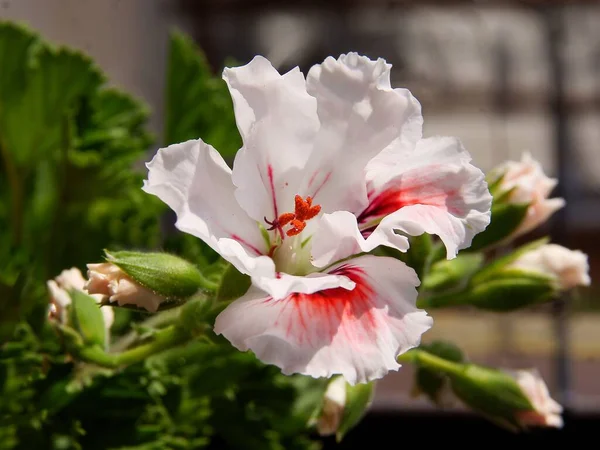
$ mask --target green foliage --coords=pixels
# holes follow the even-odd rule
[[[214,75],[204,55],[189,37],[179,32],[173,32],[170,39],[166,97],[166,118],[165,145],[176,143],[199,138],[211,145],[225,157],[232,157],[241,146],[241,141],[233,113],[232,101],[225,82],[221,78]]]
[[[71,309],[72,315],[72,320],[74,328],[78,330],[83,339],[84,343],[88,345],[97,345],[104,347],[107,343],[107,339],[103,315],[97,302],[90,296],[80,291],[73,290],[69,293],[72,300],[72,305]]]
[[[233,265],[229,264],[223,274],[223,277],[216,298],[221,301],[234,300],[242,296],[247,291],[251,284],[250,277],[238,271]]]
[[[0,230],[0,278],[6,291],[1,308],[12,312],[0,319],[0,326],[8,335],[19,319],[28,319],[32,325],[43,321],[46,301],[44,282],[64,269],[73,266],[82,268],[97,257],[102,248],[109,246],[156,247],[159,237],[158,216],[163,206],[140,191],[143,174],[132,169],[152,140],[145,128],[148,113],[146,107],[126,94],[103,86],[104,76],[88,57],[70,49],[53,47],[23,26],[1,22],[0,27],[0,125],[0,216],[0,223],[8,225]]]

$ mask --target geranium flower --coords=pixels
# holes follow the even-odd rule
[[[456,138],[422,138],[421,106],[407,89],[392,89],[389,78],[391,66],[382,59],[374,61],[351,52],[313,67],[305,79],[298,67],[282,75],[263,57],[258,56],[245,66],[225,69],[223,76],[230,90],[243,143],[231,170],[213,147],[197,139],[160,149],[148,166],[149,173],[143,190],[159,197],[177,213],[177,228],[202,239],[241,272],[250,276],[253,284],[244,296],[230,304],[217,318],[214,329],[242,351],[251,350],[264,362],[278,366],[284,374],[299,373],[319,378],[341,373],[349,383],[367,382],[399,368],[396,356],[419,344],[421,335],[432,326],[432,318],[415,306],[419,281],[414,271],[398,259],[364,254],[382,245],[406,251],[409,243],[407,236],[434,232],[445,242],[451,258],[488,224],[491,199],[482,172],[471,165],[469,156]]]

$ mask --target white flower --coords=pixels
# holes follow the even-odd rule
[[[548,198],[558,181],[557,179],[548,177],[544,172],[539,162],[533,159],[527,151],[522,157],[521,161],[507,161],[493,171],[503,176],[499,188],[501,192],[513,190],[507,200],[511,203],[530,203],[524,220],[512,234],[511,239],[527,233],[547,221],[553,213],[562,208],[566,204],[563,198]]]
[[[165,299],[165,298],[138,284],[129,277],[118,267],[111,263],[101,263],[97,264],[88,264],[88,281],[85,288],[90,294],[97,294],[108,298],[108,301],[112,303],[116,302],[119,306],[128,305],[134,305],[152,312],[156,312],[159,306]]]
[[[343,416],[346,403],[346,382],[343,377],[337,377],[330,382],[325,393],[323,407],[320,415],[316,423],[317,432],[322,436],[328,436],[336,433],[341,423]]]
[[[431,318],[415,306],[419,280],[413,270],[395,258],[360,255],[382,245],[407,251],[409,234],[437,233],[446,245],[449,259],[461,248],[469,246],[472,238],[489,224],[491,198],[482,172],[471,165],[469,155],[455,138],[422,138],[421,106],[408,90],[390,87],[390,65],[380,58],[376,61],[351,53],[313,66],[306,79],[297,68],[281,76],[264,57],[257,56],[245,66],[225,69],[223,76],[229,87],[243,144],[231,170],[213,147],[197,139],[160,149],[148,166],[149,173],[143,190],[159,197],[177,213],[177,228],[200,238],[253,281],[249,291],[219,314],[214,329],[241,351],[250,349],[264,362],[280,367],[285,374],[299,373],[321,378],[341,373],[350,384],[376,379],[399,367],[396,356],[419,344],[421,335],[431,327]]]
[[[62,323],[67,323],[67,309],[72,301],[68,291],[75,290],[84,292],[84,288],[86,281],[77,267],[72,269],[63,270],[55,279],[46,281],[50,296],[50,317],[55,319]],[[114,322],[114,311],[108,307],[102,307],[101,310],[103,314],[105,326],[108,331]],[[91,296],[99,303],[102,297],[95,295]]]
[[[571,250],[556,244],[546,244],[525,253],[512,263],[511,266],[517,268],[528,271],[541,273],[545,275],[549,275],[557,280],[559,287],[563,290],[567,290],[577,286],[587,286],[591,284],[589,273],[588,255],[578,250]]]
[[[526,427],[540,426],[561,428],[564,424],[561,416],[563,409],[561,405],[551,398],[547,387],[544,381],[536,370],[519,370],[515,371],[505,371],[514,378],[524,394],[529,400],[535,410],[518,412],[516,417],[520,424]]]

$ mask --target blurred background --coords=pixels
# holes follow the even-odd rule
[[[261,53],[282,72],[298,65],[304,72],[328,56],[355,50],[372,58],[382,57],[392,64],[392,86],[409,88],[422,103],[425,120],[425,135],[443,134],[460,137],[480,168],[488,170],[507,159],[520,159],[523,152],[530,152],[550,175],[560,179],[555,195],[564,197],[568,204],[536,235],[549,234],[555,242],[588,253],[593,283],[600,274],[600,3],[596,1],[569,1],[331,0],[327,1],[235,0],[1,0],[0,17],[26,23],[50,40],[78,48],[91,55],[116,85],[145,100],[153,108],[150,123],[153,132],[162,134],[166,57],[169,31],[176,27],[192,35],[218,74],[227,60],[242,64]],[[567,426],[600,411],[600,293],[592,288],[536,310],[503,315],[476,313],[435,313],[436,324],[426,339],[449,336],[476,361],[507,367],[539,367],[553,394],[567,409]],[[441,413],[423,399],[410,397],[411,375],[408,369],[388,375],[379,385],[372,413],[356,433],[358,443],[361,431],[394,426],[393,415],[403,416],[405,424],[418,427],[422,420],[439,420]],[[453,422],[438,422],[448,429]],[[454,418],[461,412],[452,410]]]

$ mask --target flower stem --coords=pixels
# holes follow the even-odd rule
[[[202,288],[209,291],[216,292],[220,289],[220,284],[209,280],[202,276],[200,277],[199,278],[199,282]]]
[[[189,338],[189,334],[183,332],[177,327],[172,325],[164,329],[158,331],[154,334],[151,342],[143,344],[118,354],[113,354],[107,353],[97,346],[84,348],[79,352],[78,356],[85,361],[97,364],[104,367],[115,368],[123,367],[129,365],[142,361],[153,355],[185,342]]]
[[[460,374],[464,371],[464,367],[462,364],[444,359],[423,350],[416,348],[418,349],[413,349],[397,357],[398,361],[402,361],[424,366],[430,369],[446,373],[447,374],[456,375]]]

